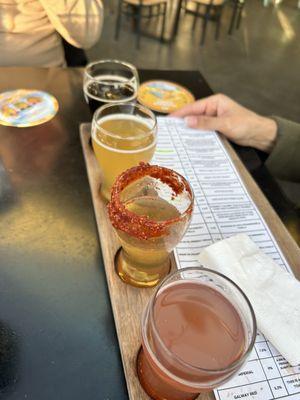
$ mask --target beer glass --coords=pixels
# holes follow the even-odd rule
[[[139,83],[139,79],[137,69],[131,64],[117,60],[101,60],[88,64],[86,68],[85,67],[83,89],[86,101],[89,105],[91,112],[93,112],[99,107],[104,104],[109,103],[129,102],[136,100]]]
[[[223,384],[233,376],[245,362],[253,347],[256,336],[256,320],[251,304],[240,288],[228,278],[223,275],[208,269],[200,267],[182,268],[168,276],[160,285],[150,300],[144,312],[142,319],[142,346],[137,359],[137,370],[140,383],[148,395],[155,400],[194,400],[199,393],[209,391]]]
[[[170,272],[170,253],[182,238],[188,227],[192,215],[194,200],[192,189],[184,177],[172,170],[159,166],[142,163],[126,171],[118,177],[113,187],[110,203],[108,207],[110,219],[119,237],[122,247],[115,259],[116,270],[119,276],[124,282],[137,287],[153,287]]]
[[[110,200],[110,193],[112,185],[119,174],[142,161],[146,162],[150,161],[154,153],[156,145],[157,124],[155,115],[147,108],[138,104],[128,103],[110,104],[100,107],[94,114],[92,125],[92,145],[102,173],[101,193],[106,200]]]

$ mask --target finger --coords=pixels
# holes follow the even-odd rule
[[[177,117],[182,118],[188,115],[202,114],[205,109],[205,100],[203,99],[204,100],[199,100],[191,104],[189,104],[185,106],[179,110],[170,114],[171,117]]]
[[[223,126],[222,118],[218,117],[200,116],[188,116],[184,119],[188,127],[196,129],[209,130],[215,130],[222,131],[222,124]]]
[[[217,116],[218,112],[218,105],[216,101],[209,101],[207,105],[205,111],[205,115],[208,116]]]
[[[220,96],[218,93],[217,95],[213,95],[203,99],[197,101],[184,107],[181,109],[171,114],[170,115],[170,116],[175,117],[180,117],[182,118],[189,115],[196,115],[207,114],[207,110],[210,110],[208,115],[216,115]]]

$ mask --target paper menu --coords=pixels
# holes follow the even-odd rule
[[[174,169],[186,177],[192,186],[195,194],[195,208],[191,224],[187,233],[176,249],[175,254],[178,267],[198,266],[197,257],[201,249],[221,239],[240,233],[247,233],[256,244],[282,267],[291,272],[290,268],[287,262],[259,211],[250,196],[227,152],[216,132],[198,131],[187,128],[183,120],[163,117],[158,117],[158,141],[153,163]],[[215,391],[216,400],[238,400],[242,399],[267,400],[283,398],[291,400],[300,400],[300,366],[292,367],[285,360],[262,334],[258,333],[255,345],[249,360],[237,376]]]

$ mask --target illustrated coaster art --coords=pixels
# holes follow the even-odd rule
[[[182,86],[176,83],[168,81],[160,80],[155,80],[143,83],[140,87],[138,93],[138,100],[142,105],[146,106],[155,111],[162,113],[170,113],[175,111],[190,103],[194,102],[195,98],[189,90]]]
[[[51,120],[56,114],[59,108],[57,100],[51,95],[45,92],[36,90],[17,89],[19,90],[9,91],[0,94],[0,124],[2,125],[20,127],[30,127],[38,125]]]

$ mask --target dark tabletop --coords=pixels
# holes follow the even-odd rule
[[[53,120],[37,127],[21,129],[0,126],[0,398],[19,400],[77,400],[87,399],[119,400],[128,399],[99,245],[89,187],[80,143],[78,127],[79,123],[90,120],[90,115],[82,94],[82,74],[80,70],[72,69],[0,68],[0,92],[17,88],[29,88],[45,90],[51,93],[59,100],[60,111]],[[174,80],[190,88],[198,98],[209,95],[211,90],[198,72],[141,71],[141,80],[159,78]],[[279,201],[277,208],[284,222],[293,217],[290,206],[285,201],[267,172],[263,169],[263,174],[256,177],[271,195]],[[257,174],[261,164],[258,159],[250,155],[251,151],[245,150],[243,157],[252,172]]]

